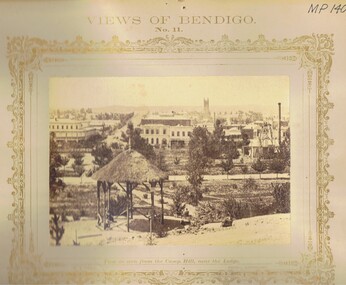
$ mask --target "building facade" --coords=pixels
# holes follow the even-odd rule
[[[50,133],[54,132],[56,141],[76,141],[76,142],[84,140],[93,135],[97,134],[96,128],[90,126],[90,121],[86,121],[66,119],[59,119],[55,118],[50,120],[49,125],[49,131]]]
[[[141,136],[150,144],[158,147],[179,148],[187,146],[193,129],[190,118],[178,115],[172,114],[170,115],[157,115],[148,117],[141,120],[140,129],[141,127]]]

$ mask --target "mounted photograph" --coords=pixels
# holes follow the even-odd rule
[[[145,246],[176,245],[264,245],[291,244],[291,203],[290,174],[291,148],[289,107],[290,85],[288,76],[188,76],[182,77],[54,77],[49,80],[49,213],[49,242],[51,246],[104,246],[141,245]]]

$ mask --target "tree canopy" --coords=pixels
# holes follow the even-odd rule
[[[156,156],[155,153],[153,146],[148,143],[145,139],[141,137],[141,129],[139,128],[134,128],[134,126],[132,122],[128,122],[126,133],[122,131],[122,140],[128,144],[128,148],[130,147],[145,156],[147,159],[154,160]]]

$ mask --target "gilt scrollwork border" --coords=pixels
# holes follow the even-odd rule
[[[110,41],[87,41],[79,36],[71,41],[59,41],[28,37],[16,37],[8,38],[7,50],[8,64],[11,80],[13,103],[7,108],[12,114],[12,139],[7,146],[12,149],[13,175],[7,182],[13,186],[13,209],[8,218],[13,222],[13,231],[12,250],[9,263],[9,282],[14,283],[70,283],[79,284],[104,282],[116,284],[129,281],[153,284],[194,284],[204,282],[204,284],[229,284],[235,282],[244,282],[261,284],[287,282],[302,284],[332,284],[334,279],[333,255],[330,247],[329,220],[335,215],[329,208],[328,185],[333,179],[328,170],[328,148],[333,143],[328,134],[328,111],[334,107],[329,101],[328,86],[334,48],[332,35],[322,34],[314,34],[296,37],[292,39],[268,40],[262,34],[253,40],[232,40],[227,34],[216,40],[196,40],[183,37],[168,36],[136,41],[123,41],[114,35]],[[91,272],[83,270],[63,273],[43,270],[43,264],[32,243],[28,247],[24,246],[25,232],[25,171],[24,167],[25,145],[25,91],[29,82],[28,89],[32,91],[32,78],[42,70],[44,64],[65,61],[60,55],[111,54],[162,54],[173,55],[179,53],[232,53],[234,52],[255,53],[278,52],[290,53],[279,59],[289,61],[298,61],[301,68],[306,69],[310,78],[313,70],[316,74],[317,82],[317,187],[316,191],[317,199],[316,215],[317,219],[317,244],[304,252],[298,264],[299,270],[239,272],[230,270],[224,271],[193,272],[188,270],[176,271],[128,272],[123,271],[101,272]]]

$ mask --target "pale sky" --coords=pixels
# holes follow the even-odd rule
[[[209,98],[211,106],[253,105],[266,106],[274,105],[276,109],[278,101],[284,105],[289,106],[289,78],[286,76],[205,76],[193,77],[109,77],[87,78],[51,78],[49,82],[49,96],[51,108],[89,108],[105,107],[115,105],[138,106],[203,106],[203,98]]]

